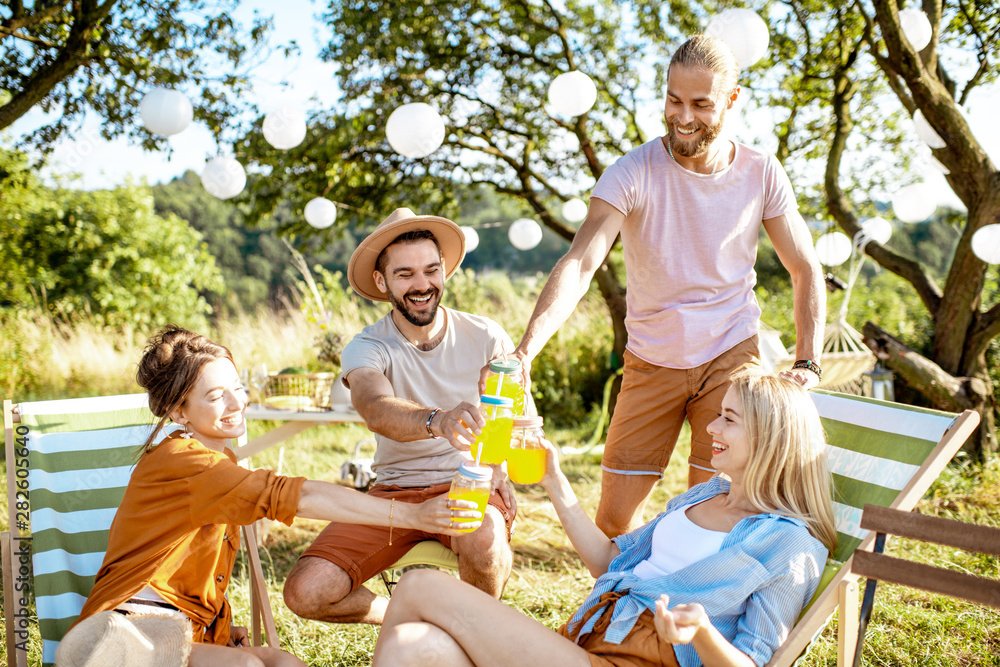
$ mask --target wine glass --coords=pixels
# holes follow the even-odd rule
[[[268,380],[268,372],[266,364],[262,362],[254,366],[251,377],[251,382],[256,394],[258,403],[264,403],[264,398],[263,392]]]

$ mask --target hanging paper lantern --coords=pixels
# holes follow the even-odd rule
[[[570,117],[582,115],[590,110],[596,102],[597,96],[597,89],[590,77],[577,70],[558,75],[553,79],[548,88],[548,101],[551,106],[558,114]]]
[[[913,120],[918,137],[932,149],[942,148],[946,146],[945,142],[929,123],[926,119],[921,110],[917,109],[913,116]]]
[[[335,222],[337,215],[337,208],[334,202],[322,197],[318,197],[309,201],[306,205],[304,211],[304,216],[309,225],[317,229],[325,229],[331,226]]]
[[[230,199],[241,193],[246,184],[246,173],[242,165],[235,158],[223,157],[216,157],[208,162],[201,176],[201,181],[205,189],[214,196],[221,199]]]
[[[473,251],[478,247],[480,239],[477,230],[469,226],[461,226],[461,229],[465,237],[465,248],[467,253]]]
[[[895,216],[903,222],[916,223],[926,220],[932,216],[937,207],[936,203],[930,196],[926,184],[918,183],[905,186],[899,189],[892,199],[892,206]]]
[[[1000,264],[1000,224],[991,224],[983,227],[976,231],[973,235],[971,241],[972,250],[976,257],[989,264]]]
[[[435,151],[443,142],[445,134],[444,120],[432,107],[424,103],[411,103],[399,107],[389,116],[386,126],[386,133],[390,146],[398,153],[408,158],[423,158]]]
[[[262,132],[266,141],[275,148],[281,150],[286,150],[296,147],[304,140],[306,133],[306,124],[305,115],[299,110],[289,107],[284,107],[267,114],[263,122]]]
[[[928,158],[928,162],[931,167],[937,171],[945,175],[950,174],[950,170],[934,156],[930,155]]]
[[[892,224],[880,217],[873,217],[863,222],[861,226],[864,233],[871,240],[883,245],[889,241],[893,232]]]
[[[577,198],[569,200],[562,205],[562,215],[564,219],[571,223],[575,223],[583,221],[586,217],[588,212],[588,208],[585,202]]]
[[[144,96],[140,104],[140,116],[146,128],[152,133],[167,136],[176,134],[187,128],[193,117],[193,109],[191,103],[184,94],[172,89],[156,87]]]
[[[913,48],[918,52],[924,49],[930,42],[933,31],[931,24],[928,17],[924,11],[920,9],[913,8],[900,10],[898,13],[900,25],[904,36]]]
[[[837,266],[844,263],[851,256],[852,248],[852,242],[846,235],[840,232],[833,232],[822,235],[818,238],[815,244],[815,251],[820,262],[824,265],[830,267]]]
[[[527,218],[523,218],[515,221],[510,227],[508,231],[508,237],[511,244],[519,250],[526,251],[535,248],[540,242],[542,238],[542,232],[541,228],[536,221]]]
[[[769,31],[767,25],[761,17],[751,10],[742,8],[735,8],[725,10],[714,16],[709,23],[704,32],[725,42],[735,54],[741,69],[746,69],[757,63],[767,52],[769,41]]]

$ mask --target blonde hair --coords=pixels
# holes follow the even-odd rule
[[[735,55],[728,45],[720,39],[706,35],[695,35],[679,47],[672,56],[668,69],[668,75],[675,65],[704,68],[718,75],[716,85],[718,90],[728,95],[737,88],[740,68],[739,63]]]
[[[832,552],[837,542],[832,505],[832,479],[827,462],[825,440],[818,412],[805,390],[798,383],[753,371],[742,371],[732,377],[730,387],[735,393],[743,410],[743,422],[750,448],[750,455],[743,478],[744,495],[757,510],[797,518],[806,523],[811,534],[819,540]]]

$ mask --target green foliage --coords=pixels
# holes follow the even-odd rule
[[[126,186],[110,191],[87,192],[45,188],[27,179],[27,187],[9,187],[18,178],[0,182],[0,216],[6,221],[0,253],[0,282],[6,286],[5,296],[7,307],[36,304],[48,314],[71,320],[82,317],[110,327],[149,327],[171,321],[197,328],[204,327],[210,308],[198,291],[223,291],[223,282],[202,237],[177,216],[157,217],[148,187]]]
[[[226,284],[227,290],[207,295],[216,310],[231,312],[241,309],[250,310],[276,296],[294,282],[296,274],[289,264],[287,248],[277,240],[273,233],[274,221],[263,221],[254,229],[248,229],[243,223],[243,213],[240,207],[230,201],[221,200],[208,193],[201,184],[199,176],[191,170],[165,184],[153,186],[154,207],[158,215],[165,216],[172,214],[186,221],[203,236],[205,242],[215,258]]]
[[[51,113],[51,121],[35,132],[32,141],[39,149],[48,150],[59,136],[81,122],[84,112],[95,112],[102,118],[101,133],[104,138],[125,134],[141,139],[146,146],[165,145],[167,139],[149,134],[138,121],[139,102],[155,84],[181,89],[189,95],[195,108],[195,118],[204,121],[217,136],[239,109],[245,107],[249,83],[244,73],[248,60],[259,57],[269,25],[257,16],[251,26],[242,26],[231,17],[239,1],[179,0],[85,3],[62,0],[42,3],[4,3],[10,8],[3,12],[4,29],[0,33],[0,90],[11,94],[0,102],[0,130],[10,125],[36,105]]]

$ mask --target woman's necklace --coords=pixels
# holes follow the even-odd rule
[[[672,150],[672,143],[670,138],[668,135],[668,142],[667,146],[668,148],[668,152],[673,161],[678,164]],[[714,159],[714,163],[713,169],[710,175],[715,175],[717,171],[718,167],[718,161],[717,159],[721,150],[721,148],[716,154]]]

